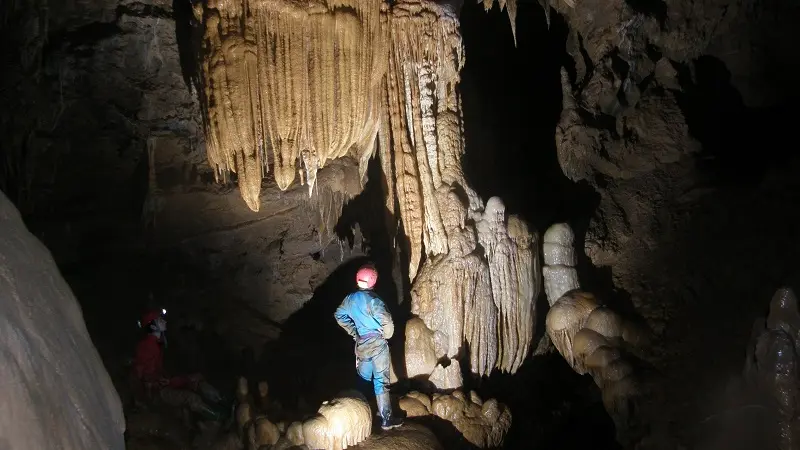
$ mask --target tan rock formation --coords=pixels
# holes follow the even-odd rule
[[[389,209],[397,214],[410,245],[409,276],[412,281],[412,310],[434,334],[437,352],[451,359],[463,353],[465,340],[469,347],[470,370],[484,376],[495,368],[514,373],[528,352],[533,331],[534,316],[533,303],[539,289],[538,253],[530,250],[536,247],[536,238],[519,218],[507,216],[502,201],[495,196],[485,205],[465,182],[460,162],[464,149],[460,100],[457,87],[464,60],[456,13],[447,6],[425,1],[407,1],[394,4],[387,14],[391,42],[384,123],[381,127],[380,151],[389,198],[396,197],[399,210]]]
[[[505,405],[501,404],[494,399],[490,399],[484,402],[473,390],[468,398],[462,391],[457,390],[450,394],[435,394],[431,397],[416,391],[410,393],[400,399],[400,407],[411,417],[434,415],[453,424],[466,440],[478,448],[496,448],[502,446],[505,436],[510,428],[512,420],[511,412]]]
[[[341,450],[360,443],[370,436],[372,428],[372,416],[369,405],[362,399],[343,397],[324,402],[319,409],[317,415],[303,423],[303,443],[311,449]]]
[[[406,0],[388,5],[376,0],[354,0],[341,3],[314,2],[302,5],[282,0],[263,0],[247,3],[216,0],[197,13],[205,25],[202,104],[209,159],[220,179],[235,171],[243,198],[250,208],[258,212],[261,181],[272,166],[278,188],[287,189],[295,180],[297,167],[320,211],[320,222],[327,231],[337,222],[343,203],[360,191],[368,162],[378,142],[386,189],[386,204],[393,220],[400,222],[410,249],[408,273],[412,283],[412,309],[434,335],[437,355],[452,358],[468,356],[471,371],[484,376],[494,369],[515,373],[529,351],[535,317],[533,303],[539,290],[537,238],[518,217],[507,215],[502,201],[495,196],[485,205],[466,183],[461,166],[464,144],[458,82],[464,58],[457,13],[451,5],[424,0]],[[343,167],[358,167],[357,175],[338,165],[341,174],[321,182],[322,168],[335,159],[352,161]],[[433,369],[416,367],[411,374]]]
[[[560,270],[570,268],[570,263],[574,266],[574,257],[570,257],[573,232],[567,224],[555,224],[549,228],[545,234],[549,242],[556,244],[550,248],[545,247],[545,262],[549,263],[544,269],[548,298],[552,306],[546,317],[546,332],[558,351],[571,367],[579,374],[590,374],[601,392],[604,406],[616,425],[618,438],[626,439],[631,420],[639,412],[633,408],[643,393],[648,380],[637,366],[637,357],[629,351],[647,343],[647,333],[636,324],[626,320],[610,308],[604,305],[591,293],[581,290],[574,270]],[[552,296],[562,294],[561,298],[553,300]]]
[[[358,0],[347,2],[313,2],[302,4],[280,0],[241,2],[223,0],[209,2],[203,13],[204,26],[203,105],[209,161],[220,178],[227,178],[230,171],[237,174],[242,196],[252,210],[259,211],[261,180],[273,167],[275,182],[283,190],[296,180],[299,165],[302,169],[301,180],[308,183],[310,194],[315,186],[317,172],[329,160],[350,155],[362,164],[362,176],[366,169],[366,162],[373,153],[379,114],[378,92],[385,67],[385,40],[381,34],[380,19],[380,2],[376,0]]]

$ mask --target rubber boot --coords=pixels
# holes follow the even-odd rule
[[[225,400],[215,388],[209,384],[205,382],[200,382],[198,389],[201,396],[211,402],[217,404],[222,404]]]
[[[223,414],[215,410],[207,405],[204,405],[193,412],[199,414],[202,419],[206,421],[223,422],[225,418]]]
[[[393,418],[391,400],[388,391],[377,395],[376,396],[378,411],[381,418],[381,428],[384,430],[390,430],[403,424],[402,420],[394,416]]]

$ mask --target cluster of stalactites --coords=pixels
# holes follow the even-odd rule
[[[409,245],[409,277],[412,282],[412,310],[430,331],[419,334],[430,337],[418,340],[438,357],[456,358],[462,354],[465,341],[469,347],[470,370],[484,376],[495,368],[514,373],[529,352],[534,320],[533,302],[538,292],[539,281],[535,237],[517,217],[506,217],[504,207],[498,198],[490,199],[485,208],[482,201],[466,184],[461,167],[464,146],[460,100],[457,87],[464,58],[457,14],[447,5],[418,0],[398,2],[386,9],[385,20],[391,42],[379,147],[387,188],[387,208],[399,218]]]
[[[448,240],[448,222],[463,227],[464,208],[458,200],[452,202],[456,190],[463,189],[464,181],[460,159],[464,149],[459,96],[456,89],[464,59],[457,15],[446,7],[425,1],[396,2],[384,15],[391,46],[389,53],[380,140],[381,159],[387,183],[387,206],[392,213],[398,213],[410,245],[409,279],[415,278],[424,254],[443,255],[449,251]],[[395,197],[400,211],[393,211]]]
[[[517,0],[480,0],[477,3],[482,3],[486,12],[490,11],[496,1],[498,3],[501,10],[505,9],[508,15],[515,46],[517,46],[516,33]],[[549,8],[549,3],[545,6]],[[547,10],[546,13],[550,14]]]
[[[297,174],[313,191],[317,173],[328,161],[348,154],[360,162],[363,176],[368,159],[373,155],[379,124],[380,108],[379,93],[386,66],[386,40],[380,22],[381,0],[314,1],[301,4],[287,0],[210,0],[203,14],[204,30],[202,77],[203,93],[201,97],[209,161],[218,178],[226,178],[231,171],[237,174],[241,195],[252,210],[259,211],[261,181],[272,165],[276,182],[283,191],[295,181]]]
[[[512,373],[516,372],[528,354],[533,336],[535,320],[534,302],[538,295],[540,283],[537,239],[522,220],[513,215],[506,217],[504,207],[498,198],[494,197],[487,202],[486,209],[481,213],[475,213],[476,227],[464,227],[461,237],[448,255],[427,259],[412,287],[412,312],[419,317],[430,331],[427,335],[436,357],[454,358],[462,353],[464,341],[468,346],[470,371],[479,375],[487,375],[494,369]],[[417,341],[423,343],[422,335]],[[416,350],[407,348],[407,352]]]

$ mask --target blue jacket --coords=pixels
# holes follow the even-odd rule
[[[380,333],[382,339],[388,339],[392,337],[394,329],[392,318],[381,298],[371,290],[359,290],[348,295],[337,309],[334,315],[337,322],[343,329],[357,341],[374,337],[376,333]]]

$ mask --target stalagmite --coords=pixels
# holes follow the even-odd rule
[[[436,366],[438,358],[435,352],[434,341],[434,334],[424,323],[420,318],[413,318],[406,323],[405,336],[406,377],[412,378],[421,375],[427,375],[431,373]]]
[[[252,398],[249,392],[249,383],[246,377],[240,376],[237,381],[235,393],[236,398],[238,403],[252,403]]]
[[[593,295],[579,290],[572,290],[556,301],[547,316],[546,323],[547,333],[559,352],[577,374],[590,374],[601,392],[604,406],[616,425],[618,440],[627,439],[633,422],[639,412],[635,408],[647,382],[646,375],[638,369],[639,365],[637,358],[628,349],[645,340],[639,337],[641,330],[635,325],[624,320],[612,310],[599,304]],[[624,340],[626,336],[631,338],[633,342]]]
[[[575,268],[577,261],[574,249],[574,232],[567,223],[558,223],[549,227],[543,237],[543,252],[544,266],[542,270],[544,281],[544,288],[550,307],[566,293],[571,290],[579,288],[577,272]]]
[[[463,385],[463,380],[461,372],[461,367],[456,359],[450,361],[449,365],[446,367],[440,364],[436,366],[430,375],[429,380],[437,389],[444,390],[450,390],[458,388]]]
[[[342,450],[360,443],[370,436],[372,427],[372,416],[369,405],[362,399],[347,397],[343,397],[324,402],[319,409],[317,415],[303,423],[303,440],[305,445],[311,449]]]
[[[257,384],[258,390],[258,406],[262,411],[266,411],[268,407],[268,402],[269,386],[267,382],[262,380]]]
[[[239,403],[236,407],[235,412],[236,424],[240,432],[244,431],[250,423],[252,419],[252,406],[248,403]]]
[[[379,91],[385,70],[386,40],[381,30],[379,0],[312,1],[302,4],[285,0],[256,0],[248,2],[225,0],[210,0],[203,13],[204,27],[201,102],[209,161],[218,176],[226,180],[230,171],[237,174],[242,197],[252,210],[259,211],[261,180],[273,167],[273,175],[279,188],[285,190],[294,182],[299,165],[302,169],[311,195],[315,185],[317,172],[330,160],[349,155],[362,165],[361,174],[365,174],[367,162],[374,152],[380,117]]]
[[[754,325],[754,333],[750,342],[744,374],[747,381],[768,394],[777,413],[779,432],[778,450],[796,449],[800,438],[800,358],[798,352],[800,325],[800,315],[797,298],[791,288],[780,288],[774,294],[766,320],[761,319]]]
[[[798,300],[793,290],[785,287],[777,290],[773,296],[770,303],[769,314],[767,318],[767,327],[771,329],[781,329],[800,342],[800,311],[798,311]]]
[[[584,327],[589,316],[599,306],[599,302],[592,294],[581,291],[572,291],[554,303],[546,317],[546,327],[548,335],[558,351],[572,368],[576,369],[576,360],[573,349],[575,335]]]
[[[275,444],[281,436],[277,426],[265,417],[260,417],[254,421],[255,439],[257,446],[256,448],[260,448],[263,446],[270,446]]]
[[[437,356],[453,359],[463,354],[467,343],[470,370],[480,375],[488,375],[494,368],[513,373],[518,369],[528,352],[533,333],[534,315],[533,305],[539,289],[537,239],[517,217],[507,216],[502,201],[494,196],[485,205],[466,183],[461,168],[461,158],[464,148],[460,101],[457,86],[464,61],[457,14],[446,4],[412,0],[393,3],[385,15],[391,45],[386,80],[385,113],[381,127],[381,154],[388,194],[395,193],[398,207],[394,213],[399,220],[409,245],[409,276],[412,281],[412,312],[433,332]]]
[[[289,441],[293,444],[299,446],[304,444],[303,423],[299,421],[295,421],[290,424],[286,432],[286,436]]]
[[[514,373],[521,364],[528,352],[532,338],[534,312],[533,303],[538,293],[538,282],[535,286],[533,274],[538,267],[532,248],[535,248],[535,241],[522,220],[513,216],[507,218],[504,203],[497,197],[493,197],[488,200],[481,220],[477,222],[478,240],[488,260],[492,294],[497,311],[498,331],[497,367],[502,371]]]
[[[502,447],[505,437],[511,426],[512,418],[510,410],[493,398],[483,402],[473,391],[468,398],[462,391],[457,390],[449,394],[433,394],[432,398],[418,392],[412,392],[401,398],[399,402],[401,408],[410,416],[418,416],[432,415],[449,422],[462,434],[465,439],[477,448],[497,448]]]
[[[398,402],[400,409],[406,413],[406,417],[410,418],[413,417],[421,417],[426,416],[431,414],[430,407],[426,405],[418,399],[410,396],[403,396]]]
[[[634,409],[647,381],[645,375],[639,368],[637,358],[629,351],[646,342],[646,332],[637,325],[624,319],[610,308],[604,305],[591,293],[581,290],[575,269],[574,234],[567,224],[555,224],[548,229],[544,237],[544,268],[545,288],[551,307],[546,318],[546,332],[558,351],[576,373],[590,374],[601,391],[604,407],[615,422],[618,440],[625,439],[631,426],[631,420],[639,413]]]

